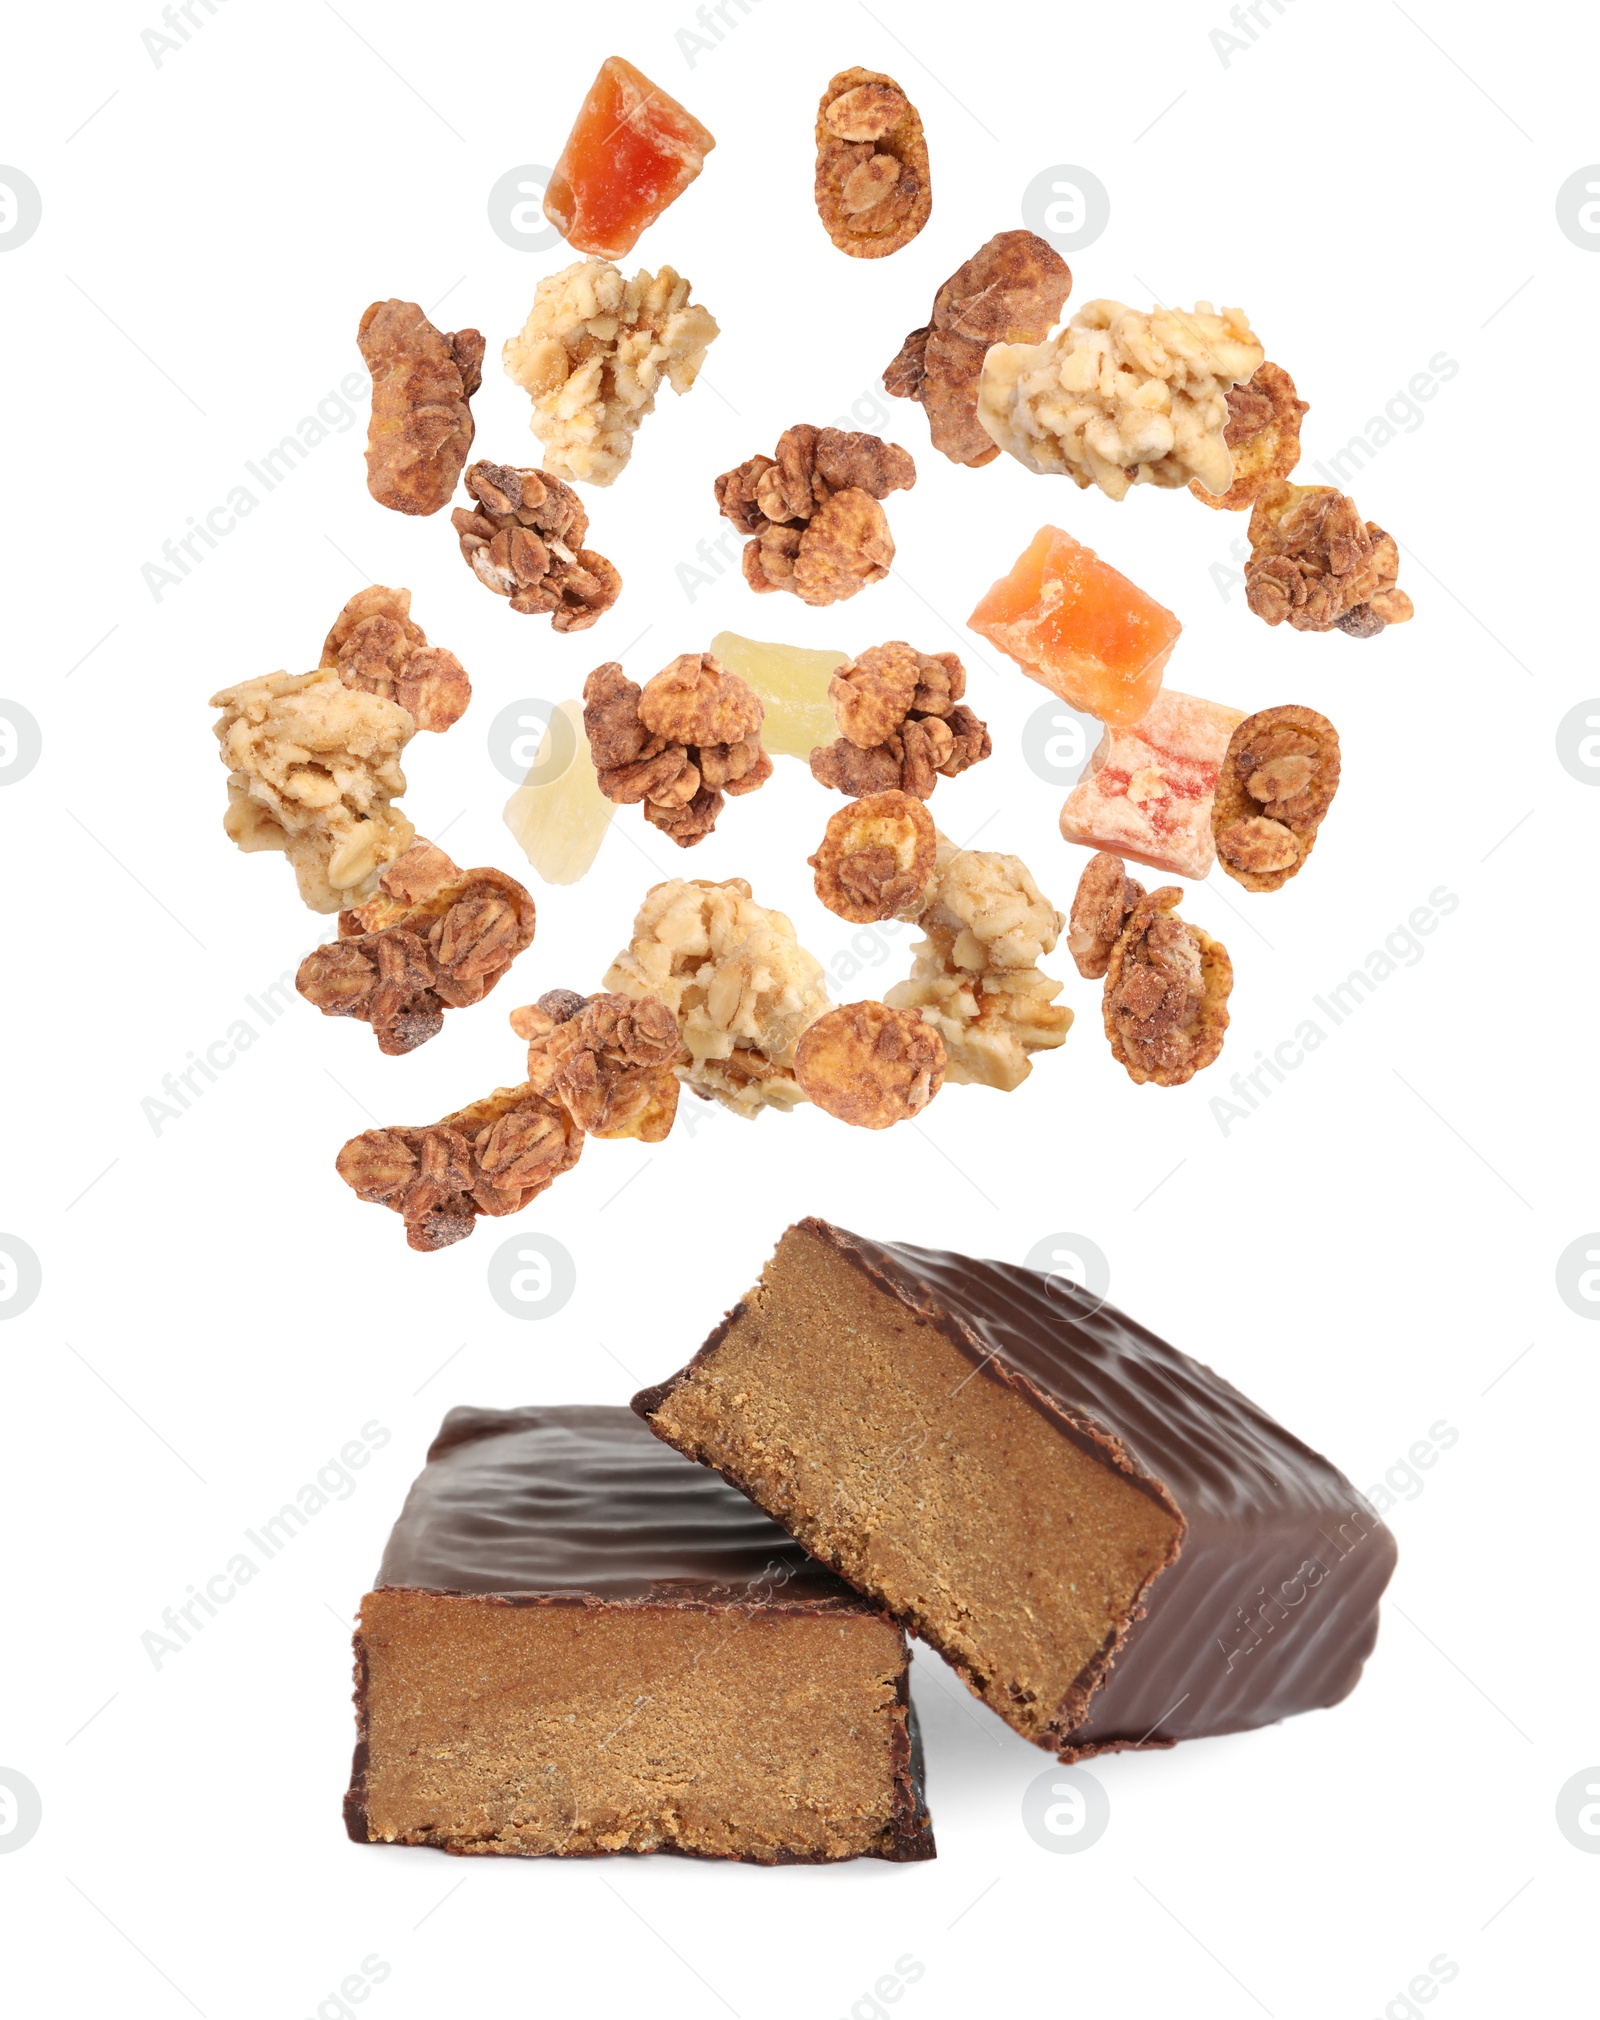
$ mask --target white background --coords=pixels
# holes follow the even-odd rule
[[[669,7],[471,10],[222,0],[158,66],[140,43],[152,6],[19,11],[8,28],[0,154],[42,189],[42,228],[0,262],[5,308],[5,694],[43,725],[39,766],[0,795],[9,900],[4,1230],[38,1252],[44,1289],[0,1334],[8,1601],[0,1760],[41,1790],[43,1826],[1,1864],[5,1980],[20,2009],[167,2017],[579,2011],[795,2017],[1096,2009],[1216,2016],[1500,2015],[1577,1997],[1579,1935],[1600,1871],[1556,1830],[1556,1792],[1600,1756],[1593,1661],[1592,1474],[1598,1332],[1557,1298],[1556,1256],[1594,1224],[1592,793],[1556,763],[1556,723],[1600,688],[1591,642],[1594,258],[1556,230],[1556,188],[1600,152],[1591,110],[1596,38],[1571,9],[1286,0],[1224,64],[1221,5],[966,10],[753,0],[690,65]],[[1349,1702],[1268,1731],[1094,1763],[1112,1819],[1092,1849],[1056,1857],[1023,1831],[1021,1793],[1050,1764],[919,1655],[937,1862],[768,1871],[675,1860],[461,1862],[345,1841],[350,1619],[434,1426],[450,1404],[624,1399],[678,1366],[800,1214],[1017,1261],[1051,1233],[1086,1235],[1110,1257],[1114,1300],[1230,1377],[1371,1488],[1442,1422],[1457,1433],[1392,1511],[1402,1554],[1374,1662]],[[662,1147],[598,1144],[525,1218],[576,1258],[576,1295],[543,1322],[505,1316],[485,1288],[502,1224],[431,1258],[337,1181],[333,1153],[369,1121],[420,1123],[521,1074],[505,1013],[553,984],[593,988],[659,875],[746,876],[829,964],[850,932],[816,903],[804,863],[834,805],[792,761],[687,858],[626,812],[581,886],[538,891],[539,938],[492,1000],[405,1060],[298,1002],[269,1029],[244,1006],[332,926],[302,910],[283,860],[230,848],[206,698],[225,683],[314,662],[330,619],[366,578],[411,586],[418,618],[475,678],[466,721],[410,746],[408,811],[461,861],[520,870],[485,732],[506,703],[571,696],[603,656],[641,679],[722,627],[852,651],[890,637],[963,652],[996,755],[937,794],[943,828],[1020,854],[1063,906],[1082,866],[1019,742],[1043,695],[963,628],[971,604],[1046,518],[1070,527],[1184,619],[1170,683],[1248,709],[1294,700],[1325,710],[1342,733],[1345,781],[1308,873],[1269,899],[1213,877],[1187,909],[1231,948],[1238,978],[1223,1061],[1184,1090],[1135,1089],[1103,1044],[1097,992],[1057,956],[1079,1024],[1016,1094],[950,1087],[917,1128],[850,1136],[822,1115],[694,1118]],[[1224,577],[1244,521],[1153,490],[1116,505],[1005,461],[972,474],[932,454],[920,410],[883,399],[881,427],[916,454],[919,485],[888,505],[901,559],[887,584],[825,612],[724,579],[689,598],[674,570],[719,531],[710,480],[797,421],[869,413],[882,370],[952,268],[1019,215],[1027,182],[1058,162],[1090,167],[1111,191],[1111,225],[1073,264],[1074,299],[1240,303],[1308,400],[1305,477],[1443,351],[1461,368],[1351,487],[1400,543],[1416,622],[1369,642],[1267,631]],[[486,192],[509,167],[552,161],[599,59],[615,47],[684,100],[719,136],[708,170],[628,262],[678,265],[723,326],[700,386],[647,421],[622,481],[585,499],[626,591],[594,632],[560,640],[474,583],[447,524],[384,512],[363,489],[364,407],[159,601],[139,572],[360,363],[353,332],[369,300],[398,294],[489,338],[476,454],[538,461],[498,349],[567,249],[514,252],[489,231]],[[892,260],[849,262],[826,242],[810,203],[814,103],[830,73],[857,61],[898,76],[925,116],[936,192],[931,226]],[[159,1670],[140,1639],[369,1422],[390,1438],[280,1556]],[[1209,1104],[1441,885],[1460,906],[1328,1041],[1225,1134]],[[140,1105],[243,1014],[259,1040],[159,1133]],[[909,965],[903,933],[844,995],[879,993]],[[357,2009],[336,1995],[371,1957],[390,1967]],[[872,1990],[907,1957],[924,1968],[885,2005]]]

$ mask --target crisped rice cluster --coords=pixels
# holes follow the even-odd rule
[[[637,426],[652,411],[663,380],[680,394],[690,390],[719,328],[707,309],[689,301],[690,284],[667,265],[654,274],[642,270],[629,281],[608,261],[591,257],[540,280],[525,326],[503,348],[504,369],[533,399],[532,429],[543,446],[545,469],[558,477],[609,486],[628,463]]]
[[[799,944],[789,918],[754,901],[749,883],[737,878],[720,882],[674,879],[652,888],[636,916],[630,945],[614,960],[603,981],[606,990],[634,998],[655,997],[676,1016],[683,1048],[677,1064],[678,1077],[698,1093],[750,1118],[766,1105],[789,1109],[806,1098],[794,1073],[795,1050],[803,1030],[830,1008],[820,962]]]
[[[1030,1074],[1030,1053],[1061,1045],[1074,1013],[1055,1002],[1063,985],[1038,969],[1037,960],[1054,949],[1064,923],[1018,857],[993,852],[963,850],[941,836],[935,884],[919,922],[926,937],[914,945],[912,976],[889,991],[884,1000],[893,1007],[916,1009],[944,1040],[949,1081],[1011,1090]]]
[[[1229,389],[1252,376],[1265,357],[1243,311],[1198,303],[1193,311],[1160,308],[1144,313],[1103,298],[1082,306],[1067,325],[1038,344],[996,344],[986,353],[979,390],[978,418],[996,443],[1036,472],[1066,474],[1083,489],[1094,485],[1118,500],[1137,482],[1173,488],[1195,480],[1214,494],[1226,493],[1232,481],[1232,457],[1226,438]]]
[[[416,727],[411,715],[393,700],[344,684],[337,666],[299,675],[279,671],[214,694],[210,705],[224,711],[214,727],[229,776],[225,832],[244,851],[278,850],[287,855],[295,870],[301,898],[314,912],[333,913],[377,895],[381,872],[413,844],[415,828],[393,801],[407,788],[399,760]]]

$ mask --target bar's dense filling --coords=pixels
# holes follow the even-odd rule
[[[367,1595],[360,1627],[367,1668],[366,1834],[370,1840],[434,1845],[475,1853],[555,1854],[668,1848],[761,1861],[839,1859],[893,1850],[896,1800],[906,1801],[906,1713],[897,1696],[906,1651],[898,1629],[866,1612],[633,1604],[517,1604],[491,1598],[388,1589]]]
[[[1181,1523],[1171,1511],[1070,1436],[990,1369],[981,1369],[942,1332],[878,1286],[825,1239],[803,1226],[788,1230],[762,1280],[714,1349],[650,1414],[651,1424],[683,1451],[725,1471],[800,1539],[946,1654],[1017,1731],[1042,1743],[1081,1718],[1097,1659],[1111,1646],[1177,1542]]]

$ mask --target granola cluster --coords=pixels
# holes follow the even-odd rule
[[[214,694],[210,705],[223,711],[214,728],[228,772],[228,802],[223,828],[242,851],[282,851],[293,864],[302,901],[316,912],[333,913],[375,895],[381,872],[413,844],[414,827],[393,801],[406,790],[400,758],[414,731],[413,717],[393,700],[346,685],[334,668],[302,674],[274,673]]]
[[[621,589],[621,576],[609,560],[582,545],[588,529],[588,514],[571,487],[547,473],[480,461],[466,471],[466,485],[475,507],[458,507],[451,514],[463,557],[486,587],[507,598],[518,613],[551,614],[553,630],[564,633],[586,629],[614,604]]]
[[[470,680],[456,656],[442,648],[428,646],[425,631],[410,618],[411,591],[373,584],[349,599],[328,634],[322,650],[321,666],[336,668],[345,685],[392,700],[410,713],[419,731],[444,732],[464,713],[471,697]]]
[[[937,830],[922,800],[897,789],[854,799],[830,818],[819,851],[807,861],[814,870],[816,895],[829,910],[852,923],[866,924],[921,910],[934,874],[937,855]]]
[[[1082,874],[1069,914],[1067,946],[1082,977],[1097,981],[1105,976],[1113,949],[1137,903],[1145,896],[1144,886],[1128,875],[1123,857],[1101,850],[1090,859]]]
[[[812,750],[809,767],[819,783],[853,797],[899,790],[926,801],[940,777],[954,777],[991,754],[992,742],[986,726],[963,701],[967,676],[955,654],[924,655],[902,641],[892,641],[863,652],[833,675],[828,689],[840,735],[832,744]]]
[[[795,1060],[795,1073],[807,1097],[827,1113],[852,1126],[881,1130],[921,1112],[942,1086],[946,1072],[946,1050],[941,1035],[914,1010],[892,1008],[882,1002],[866,1000],[831,1010],[812,1023],[800,1038]]]
[[[1218,1057],[1229,1020],[1227,1002],[1234,975],[1225,947],[1176,914],[1184,893],[1179,886],[1165,886],[1137,899],[1109,955],[1102,1001],[1104,1027],[1114,1055],[1136,1084],[1182,1085]]]
[[[339,1175],[362,1200],[383,1205],[402,1215],[410,1248],[429,1253],[470,1236],[477,1215],[504,1216],[520,1211],[579,1160],[584,1132],[564,1106],[527,1085],[502,1089],[427,1126],[376,1128],[346,1141],[335,1161]]]
[[[841,601],[887,576],[895,549],[880,501],[894,491],[913,488],[917,472],[908,451],[872,435],[797,424],[782,433],[772,457],[759,454],[715,480],[718,509],[740,532],[751,536],[743,552],[744,579],[759,593],[786,589],[814,607]]]
[[[720,883],[675,879],[653,887],[635,918],[631,943],[613,962],[604,979],[605,989],[639,1000],[652,996],[666,1005],[676,1019],[682,1048],[676,1066],[677,1077],[699,1094],[750,1118],[767,1106],[790,1108],[805,1098],[794,1073],[795,1050],[802,1032],[829,1008],[821,964],[799,944],[789,918],[754,901],[748,882],[735,878]]]
[[[480,386],[485,340],[475,329],[445,335],[434,327],[417,304],[394,299],[371,304],[361,319],[356,339],[372,380],[371,409],[366,456],[369,492],[382,506],[411,515],[432,514],[449,502],[472,444],[475,427],[468,402]]]
[[[1244,719],[1233,733],[1212,800],[1211,823],[1219,859],[1225,872],[1250,891],[1276,890],[1297,873],[1311,854],[1318,829],[1333,800],[1340,778],[1340,746],[1334,726],[1322,714],[1296,704],[1266,709]]]
[[[712,831],[727,794],[742,795],[758,789],[772,775],[772,763],[760,744],[763,704],[751,687],[708,653],[680,655],[642,687],[626,678],[619,662],[607,662],[590,673],[584,687],[584,727],[601,791],[615,804],[642,804],[646,819],[682,847],[694,846]]]
[[[1248,381],[1236,384],[1227,393],[1228,420],[1223,434],[1231,457],[1232,480],[1226,491],[1217,496],[1196,478],[1189,486],[1191,493],[1214,510],[1242,511],[1250,507],[1268,482],[1290,475],[1299,461],[1301,424],[1310,404],[1298,398],[1293,379],[1283,368],[1265,360]]]
[[[898,84],[887,75],[855,66],[832,77],[822,96],[817,114],[814,194],[817,212],[835,247],[855,258],[879,258],[896,252],[921,232],[932,211],[927,147],[920,116]]]
[[[937,290],[929,324],[911,332],[883,376],[888,393],[920,402],[927,413],[933,447],[956,464],[976,468],[992,463],[1001,450],[978,420],[978,391],[986,350],[994,343],[1027,344],[1039,343],[1053,327],[1072,288],[1071,270],[1049,244],[1031,231],[1017,229],[996,234]]]
[[[1374,522],[1363,522],[1352,499],[1330,486],[1296,486],[1278,478],[1268,483],[1257,496],[1248,529],[1252,553],[1244,571],[1249,608],[1272,627],[1286,621],[1300,631],[1323,632],[1336,628],[1358,638],[1373,637],[1389,624],[1404,622],[1415,613],[1410,597],[1396,587],[1399,559],[1396,541]]]
[[[692,387],[719,327],[705,307],[689,302],[690,284],[667,265],[654,274],[642,270],[629,281],[609,261],[590,257],[540,281],[524,328],[503,347],[505,372],[533,399],[532,429],[543,446],[545,468],[559,478],[609,486],[632,455],[635,431],[653,407],[663,380],[681,395]]]
[[[560,1101],[587,1135],[611,1139],[631,1138],[654,1144],[668,1137],[676,1114],[680,1085],[673,1067],[681,1048],[676,1019],[664,1002],[609,993],[585,997],[573,991],[554,990],[511,1013],[512,1030],[528,1042],[528,1084]]]
[[[461,871],[441,849],[419,840],[381,874],[378,896],[340,914],[338,939],[307,954],[296,975],[297,991],[326,1015],[350,1017],[371,1025],[383,1054],[403,1055],[434,1037],[442,1027],[444,1011],[480,1002],[533,940],[537,915],[532,897],[516,880],[493,868]]]
[[[1030,1074],[1032,1052],[1061,1046],[1073,1020],[1071,1010],[1054,1002],[1063,985],[1040,971],[1037,961],[1055,947],[1063,922],[1018,857],[963,849],[941,837],[935,885],[919,921],[925,938],[914,945],[912,975],[886,993],[889,1006],[915,1010],[942,1036],[947,1056],[947,1077],[953,1082],[1013,1090]]]
[[[1137,482],[1173,488],[1196,480],[1210,492],[1226,493],[1234,475],[1226,435],[1229,390],[1255,373],[1265,356],[1242,311],[1199,303],[1193,311],[1157,308],[1145,314],[1106,298],[1083,305],[1068,324],[1039,344],[997,344],[987,352],[980,381],[978,414],[991,439],[1037,473],[1069,475],[1082,489],[1094,485],[1118,500]]]

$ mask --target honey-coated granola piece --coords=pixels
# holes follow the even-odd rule
[[[472,696],[469,678],[455,655],[440,647],[428,647],[425,631],[410,618],[411,591],[374,584],[350,597],[330,631],[323,646],[321,665],[335,667],[345,685],[392,699],[411,714],[419,731],[443,732],[462,716]]]
[[[853,796],[901,790],[925,801],[941,777],[954,777],[992,754],[992,742],[987,727],[962,700],[966,682],[965,668],[955,654],[923,655],[901,640],[866,650],[834,674],[828,690],[841,736],[811,753],[810,768],[818,783]]]
[[[1233,479],[1225,493],[1215,494],[1196,478],[1188,485],[1191,493],[1213,509],[1236,511],[1248,509],[1269,481],[1290,476],[1301,454],[1300,430],[1310,404],[1298,398],[1294,381],[1284,369],[1265,360],[1248,381],[1235,384],[1227,394],[1228,419],[1224,433],[1232,461]]]
[[[589,258],[541,280],[523,329],[503,346],[505,372],[528,393],[534,404],[530,427],[543,445],[545,468],[559,478],[605,486],[614,482],[631,457],[636,429],[652,410],[663,381],[681,396],[692,387],[719,326],[705,307],[689,302],[690,284],[667,265],[654,274],[642,270],[628,281],[606,260]]]
[[[575,249],[612,260],[629,254],[641,234],[698,176],[716,139],[671,96],[621,56],[609,56],[603,63],[583,102],[551,177],[542,203],[545,215]]]
[[[994,852],[964,850],[940,836],[936,880],[918,922],[926,938],[914,944],[912,976],[888,990],[885,1000],[891,1007],[917,1010],[945,1041],[948,1080],[1012,1091],[1030,1074],[1032,1052],[1061,1046],[1074,1018],[1071,1009],[1055,1004],[1063,985],[1040,970],[1036,962],[1055,947],[1064,922],[1018,858]]]
[[[815,891],[823,905],[840,917],[857,924],[887,920],[910,908],[920,911],[935,871],[938,833],[922,801],[900,790],[892,790],[856,799],[832,815],[817,853],[807,860],[815,872]]]
[[[445,335],[434,327],[416,303],[394,299],[370,304],[361,320],[356,339],[372,380],[371,408],[366,455],[369,493],[383,506],[412,515],[434,514],[449,502],[474,440],[474,421],[468,404],[480,385],[485,341],[475,328]]]
[[[581,545],[588,530],[588,514],[570,486],[544,472],[479,461],[465,473],[474,508],[457,507],[451,515],[463,556],[479,579],[521,614],[551,614],[553,630],[564,633],[588,629],[614,604],[622,586],[620,575],[609,559]]]
[[[503,1216],[518,1212],[579,1160],[584,1132],[565,1106],[525,1085],[496,1092],[427,1126],[375,1128],[346,1141],[335,1162],[340,1176],[364,1202],[382,1204],[404,1217],[408,1246],[423,1253],[437,1250],[470,1236],[477,1215]]]
[[[676,1017],[683,1048],[676,1065],[677,1077],[699,1094],[749,1118],[768,1106],[789,1109],[806,1098],[794,1074],[794,1051],[803,1030],[830,1007],[820,962],[799,944],[789,918],[754,901],[748,882],[735,878],[720,883],[677,879],[652,887],[634,920],[632,943],[612,962],[603,986],[637,1000],[655,996]]]
[[[913,1009],[894,1009],[879,1001],[867,1000],[835,1008],[812,1023],[800,1038],[795,1061],[796,1076],[811,1102],[849,1125],[880,1130],[922,1112],[942,1085],[947,1071],[943,1038]]]
[[[1157,308],[1145,314],[1111,299],[1084,304],[1065,327],[1038,344],[996,344],[985,355],[977,403],[980,422],[998,445],[1038,474],[1067,474],[1081,489],[1095,485],[1116,501],[1138,482],[1172,489],[1195,480],[1220,496],[1233,480],[1232,458],[1225,437],[1229,390],[1258,369],[1265,355],[1243,312],[1199,302],[1193,311]]]
[[[289,856],[303,902],[316,912],[333,913],[376,894],[380,873],[414,842],[413,825],[393,802],[406,788],[400,758],[414,731],[413,718],[393,700],[345,685],[334,668],[297,675],[280,672],[236,685],[212,696],[210,705],[224,712],[214,728],[229,775],[225,833],[245,852],[276,850]]]
[[[897,252],[922,230],[931,213],[931,187],[926,143],[920,116],[898,84],[887,75],[856,67],[837,73],[821,96],[816,123],[815,201],[818,214],[835,247],[855,258],[878,258]]]
[[[752,535],[743,552],[743,574],[757,593],[786,590],[817,607],[843,600],[887,575],[895,550],[880,500],[894,491],[915,486],[915,463],[904,448],[868,434],[796,424],[779,437],[774,457],[758,455],[717,478],[714,491],[720,512],[741,532]]]
[[[436,846],[419,840],[380,876],[380,895],[340,914],[338,940],[312,950],[299,965],[296,990],[326,1015],[356,1018],[372,1026],[382,1052],[394,1056],[412,1051],[441,1030],[444,1010],[479,1003],[532,941],[536,923],[535,903],[522,885],[494,868],[462,871]]]
[[[1298,631],[1321,632],[1336,628],[1356,637],[1369,637],[1414,615],[1411,598],[1396,587],[1399,557],[1395,540],[1372,521],[1363,523],[1352,499],[1330,486],[1297,486],[1280,479],[1268,482],[1256,499],[1248,530],[1252,553],[1244,571],[1249,608],[1272,627],[1286,621]]]
[[[1225,947],[1176,914],[1184,893],[1179,886],[1163,886],[1138,900],[1113,948],[1107,965],[1102,1002],[1104,1028],[1115,1056],[1136,1084],[1182,1085],[1219,1056],[1229,1020],[1227,1004],[1234,973]]]
[[[1122,857],[1103,851],[1093,855],[1082,873],[1069,916],[1067,947],[1084,979],[1102,979],[1107,971],[1111,953],[1134,908],[1145,895],[1144,886],[1128,875]]]
[[[675,1017],[662,1001],[607,993],[586,998],[572,991],[553,990],[510,1014],[512,1029],[528,1042],[528,1083],[538,1091],[560,1100],[587,1134],[610,1139],[630,1138],[653,1143],[666,1139],[675,1117],[680,1085],[673,1067],[682,1048]]]
[[[682,847],[694,846],[712,831],[727,794],[740,795],[754,791],[772,775],[772,763],[760,744],[764,707],[752,689],[709,654],[682,654],[641,688],[626,678],[619,662],[607,662],[589,674],[584,691],[584,727],[601,792],[618,805],[642,804],[646,819]]]
[[[997,233],[937,290],[929,324],[911,332],[883,376],[890,395],[912,399],[925,406],[933,446],[957,465],[979,468],[995,460],[1001,451],[977,418],[978,390],[986,350],[994,343],[1038,343],[1050,332],[1072,288],[1070,268],[1046,241],[1026,229]]]
[[[1210,816],[1219,860],[1227,874],[1249,891],[1274,891],[1299,872],[1308,858],[1340,781],[1340,746],[1334,726],[1322,714],[1300,705],[1282,705],[1249,715],[1234,730],[1217,782]]]

